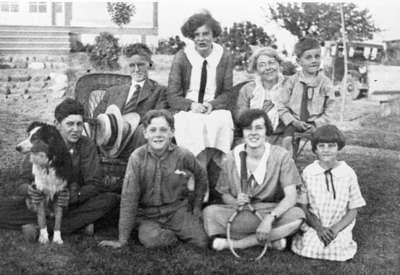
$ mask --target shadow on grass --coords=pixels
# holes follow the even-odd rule
[[[395,274],[398,270],[398,241],[400,222],[398,211],[400,207],[398,179],[400,175],[399,162],[393,158],[376,153],[365,154],[362,150],[369,149],[358,149],[343,152],[340,157],[346,160],[355,170],[359,178],[360,188],[367,202],[367,206],[360,210],[354,232],[354,237],[360,247],[354,259],[343,263],[306,259],[295,255],[288,249],[282,252],[268,251],[264,258],[257,262],[247,262],[235,259],[229,251],[219,252],[201,250],[188,245],[182,244],[172,248],[156,249],[146,249],[137,242],[135,233],[128,247],[118,250],[98,247],[98,242],[105,239],[112,239],[117,237],[116,221],[112,227],[109,223],[101,223],[102,227],[97,224],[95,237],[90,237],[80,234],[76,234],[64,237],[65,242],[63,246],[31,244],[25,243],[20,232],[0,230],[0,266],[2,274],[8,273],[15,274],[25,273],[106,274],[261,274],[271,273],[280,274]],[[314,159],[308,150],[300,159],[301,166],[308,164]],[[13,170],[6,171],[1,173],[9,174],[1,176],[11,180],[16,178]],[[7,188],[2,187],[1,192],[10,192]],[[255,251],[242,252],[246,255]]]

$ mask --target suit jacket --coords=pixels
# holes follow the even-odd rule
[[[175,56],[173,61],[169,76],[167,92],[167,98],[170,107],[175,110],[182,110],[186,111],[190,110],[191,105],[193,101],[185,98],[190,85],[192,66],[187,57],[184,50],[180,50]],[[224,51],[220,61],[216,69],[216,89],[213,101],[208,102],[213,106],[213,109],[227,109],[233,83],[233,59],[230,53],[228,53],[224,48]]]
[[[141,118],[150,110],[155,109],[167,109],[168,107],[166,96],[166,87],[159,85],[155,80],[147,79],[144,84],[142,88],[138,97],[136,106],[134,105],[130,105],[128,101],[125,105],[127,99],[130,88],[130,84],[128,85],[122,85],[110,87],[107,91],[102,100],[99,104],[94,113],[94,117],[101,113],[104,113],[107,107],[114,104],[120,109],[122,114],[130,113],[131,112],[135,112],[139,114]]]

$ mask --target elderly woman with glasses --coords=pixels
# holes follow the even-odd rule
[[[279,94],[283,84],[286,80],[286,79],[281,72],[280,66],[283,60],[279,55],[277,51],[269,47],[262,47],[255,50],[249,59],[249,64],[248,71],[255,74],[255,78],[243,86],[239,92],[237,103],[236,117],[239,117],[245,110],[252,109],[261,109],[266,112],[274,130],[277,128],[279,121],[279,116],[277,106],[279,99]]]

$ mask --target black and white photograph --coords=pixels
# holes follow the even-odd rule
[[[369,274],[399,274],[400,268],[400,2],[393,0],[272,1],[264,0],[151,0],[129,1],[84,0],[56,1],[0,0],[0,274]]]

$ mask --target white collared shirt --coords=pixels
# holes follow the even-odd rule
[[[223,53],[223,47],[215,43],[212,44],[213,49],[208,57],[204,58],[197,52],[195,48],[194,43],[188,43],[184,50],[187,57],[192,66],[190,85],[186,98],[190,99],[196,102],[198,101],[198,95],[200,87],[200,81],[203,62],[205,59],[207,62],[207,79],[204,97],[204,102],[208,102],[214,99],[215,94],[216,90],[216,69],[222,57]]]
[[[145,81],[146,80],[139,82],[135,82],[133,79],[130,87],[130,88],[125,104],[129,102],[136,90],[136,85],[139,85],[142,89]]]

